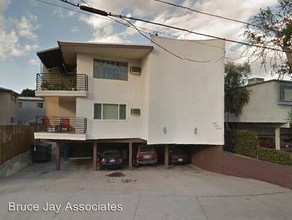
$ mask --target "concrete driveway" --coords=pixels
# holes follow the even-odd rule
[[[132,171],[122,170],[98,171],[93,171],[91,167],[91,161],[62,161],[62,171],[54,171],[54,162],[32,164],[17,174],[8,178],[0,180],[0,219],[34,219],[38,220],[43,219],[128,219],[225,219],[292,219],[292,190],[287,189],[259,181],[215,174],[187,166],[178,166],[165,170],[163,166],[157,166],[141,167]]]

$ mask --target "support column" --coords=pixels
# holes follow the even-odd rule
[[[169,145],[166,144],[165,147],[165,168],[168,169],[169,167]]]
[[[93,170],[97,170],[97,142],[94,142],[93,145]]]
[[[280,127],[276,127],[275,130],[275,140],[276,150],[280,150]]]
[[[58,170],[59,172],[60,168],[60,143],[56,142],[55,155],[55,164],[56,170]]]
[[[133,167],[133,162],[132,164],[133,160],[132,162],[133,157],[133,153],[132,144],[133,146],[132,142],[129,142],[129,163],[128,164],[130,171]]]

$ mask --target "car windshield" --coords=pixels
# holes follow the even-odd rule
[[[154,151],[153,147],[149,146],[145,146],[140,148],[140,152],[150,152]]]
[[[119,152],[115,151],[111,151],[107,152],[104,152],[103,155],[105,157],[116,157],[120,156]]]

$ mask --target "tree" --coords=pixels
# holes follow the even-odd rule
[[[250,75],[251,71],[250,65],[247,63],[239,64],[235,64],[231,62],[228,62],[225,66],[225,111],[228,115],[229,118],[229,113],[233,113],[237,116],[241,115],[242,108],[248,103],[249,99],[249,92],[247,88],[243,87],[245,78],[249,75]],[[228,123],[228,119],[227,117],[227,121]]]
[[[29,97],[35,97],[35,91],[27,88],[28,89],[24,89],[21,93],[22,96]]]
[[[279,51],[262,48],[257,48],[248,46],[246,51],[249,55],[251,51],[251,57],[255,60],[262,59],[262,64],[265,68],[268,60],[273,72],[283,77],[283,76],[288,75],[292,78],[292,8],[292,0],[278,0],[278,4],[274,8],[261,9],[258,14],[251,18],[251,25],[247,25],[246,29],[244,33],[249,43],[254,45],[258,45],[264,47],[268,47],[277,49]]]

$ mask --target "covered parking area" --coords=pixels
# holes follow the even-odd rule
[[[147,141],[142,139],[135,139],[103,139],[84,141],[57,141],[55,145],[55,166],[56,170],[61,170],[61,158],[63,155],[65,159],[69,157],[67,149],[68,146],[73,146],[74,148],[75,155],[70,155],[74,158],[80,158],[92,159],[92,169],[97,171],[98,167],[98,154],[105,150],[114,149],[118,150],[122,153],[123,157],[127,163],[128,169],[133,170],[133,159],[136,155],[137,150],[139,145],[147,145]],[[168,169],[170,163],[169,159],[170,153],[173,149],[180,149],[188,155],[189,159],[194,151],[196,145],[186,145],[164,144],[159,145],[153,145],[158,155],[158,163],[163,164],[166,169]]]
[[[290,143],[292,139],[292,128],[290,123],[289,122],[285,123],[262,123],[258,122],[258,123],[253,122],[255,123],[249,122],[251,123],[243,122],[239,122],[237,123],[229,123],[233,126],[232,127],[238,130],[250,130],[256,132],[257,136],[262,139],[267,138],[268,138],[272,139],[275,143],[275,149],[280,150],[281,148],[281,143],[282,141],[286,141]]]

